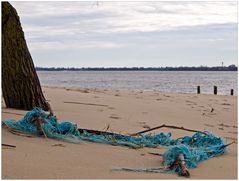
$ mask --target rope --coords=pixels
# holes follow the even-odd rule
[[[132,136],[116,134],[100,134],[100,132],[88,132],[82,129],[78,129],[77,125],[67,121],[62,122],[58,122],[55,116],[50,116],[43,111],[43,110],[39,108],[35,108],[26,114],[21,120],[17,121],[12,120],[8,120],[2,121],[11,131],[25,133],[23,134],[38,135],[38,130],[36,124],[33,124],[32,121],[33,120],[40,116],[45,120],[42,122],[41,127],[46,138],[50,138],[78,144],[83,141],[87,141],[108,144],[118,146],[126,146],[132,148],[137,149],[145,147],[155,148],[161,146],[167,147],[167,151],[163,155],[163,163],[166,169],[173,164],[180,154],[183,154],[186,164],[187,168],[195,168],[200,162],[219,155],[223,154],[228,146],[233,143],[228,144],[224,144],[223,139],[211,133],[206,131],[202,132],[201,131],[197,132],[191,136],[187,136],[176,139],[171,139],[171,133],[164,133],[162,132],[154,135],[148,134],[141,134],[137,136]],[[137,169],[121,168],[122,171],[151,172],[155,173],[168,172],[168,170],[158,168],[156,169]],[[180,167],[176,166],[173,170],[173,172],[180,173],[182,171]]]

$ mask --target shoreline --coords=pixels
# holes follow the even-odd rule
[[[78,125],[79,128],[99,130],[103,131],[108,127],[110,132],[125,134],[130,134],[164,124],[177,126],[204,131],[205,130],[209,131],[223,138],[227,144],[235,140],[236,142],[228,147],[228,152],[222,155],[202,162],[194,169],[190,169],[191,179],[237,179],[237,174],[237,96],[231,96],[182,93],[174,93],[134,91],[117,91],[93,89],[82,89],[74,90],[66,88],[56,88],[43,86],[42,89],[53,110],[59,121],[70,121]],[[108,179],[184,179],[174,174],[157,174],[126,172],[111,172],[110,169],[123,167],[134,168],[153,168],[162,166],[162,158],[158,156],[148,154],[148,152],[153,152],[161,154],[165,151],[163,147],[153,149],[147,148],[136,150],[123,147],[87,142],[82,142],[82,144],[73,144],[51,139],[35,138],[31,138],[15,135],[2,128],[2,143],[16,145],[15,149],[4,149],[2,146],[2,179],[9,179]],[[27,111],[6,108],[2,103],[2,120],[13,119],[20,120]],[[192,135],[192,133],[187,131],[164,128],[149,133],[159,132],[172,133],[172,138]],[[71,102],[76,102],[82,104],[75,104]],[[53,146],[59,144],[63,146]]]
[[[183,94],[195,95],[218,96],[232,96],[230,95],[220,94],[214,95],[212,92],[211,94],[207,93],[203,93],[197,94],[196,90],[195,88],[195,93],[189,92],[169,92],[157,90],[143,90],[137,89],[133,90],[129,89],[115,89],[93,88],[75,87],[58,86],[54,86],[42,85],[41,87],[42,89],[46,88],[55,89],[63,89],[69,91],[77,91],[85,93],[90,92],[101,92],[105,91],[116,92],[137,92],[141,93],[145,92],[145,93],[149,92],[165,94],[174,94],[185,95]],[[237,97],[239,95],[235,94],[233,96]]]

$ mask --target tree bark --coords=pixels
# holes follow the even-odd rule
[[[33,61],[27,46],[23,31],[21,25],[19,15],[18,17],[17,12],[10,3],[6,2],[2,2],[2,90],[4,99],[7,107],[28,110],[32,109],[34,107],[40,107],[46,111],[49,110],[49,105],[44,97],[36,71],[34,66]]]

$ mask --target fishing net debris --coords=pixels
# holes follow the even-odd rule
[[[89,141],[94,142],[114,145],[121,146],[125,146],[133,148],[140,148],[147,147],[156,148],[160,146],[164,146],[167,150],[163,155],[163,163],[166,168],[174,163],[177,158],[178,158],[179,154],[183,154],[185,159],[187,168],[195,168],[200,162],[216,156],[222,155],[226,150],[226,146],[224,143],[223,139],[209,132],[197,132],[191,136],[187,136],[176,139],[171,139],[171,133],[145,134],[137,136],[132,136],[116,134],[99,134],[91,133],[86,131],[80,132],[77,124],[74,124],[69,121],[64,121],[58,122],[55,116],[50,116],[44,112],[41,108],[35,108],[28,112],[22,119],[18,121],[12,120],[4,120],[3,123],[5,125],[11,130],[22,133],[26,134],[37,135],[39,134],[38,129],[36,124],[33,124],[32,120],[33,120],[40,116],[45,119],[41,126],[41,127],[47,137],[50,138],[78,144],[84,141]],[[182,171],[180,167],[177,167],[172,170],[159,168],[138,169],[126,168],[115,169],[115,170],[139,172],[158,173],[167,172],[171,173],[174,172],[179,173]]]

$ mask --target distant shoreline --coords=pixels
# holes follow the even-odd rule
[[[90,68],[92,67],[84,68],[77,68],[71,67],[73,68],[55,67],[36,67],[36,70],[39,71],[237,71],[237,67],[235,65],[231,65],[227,67],[203,67],[205,66],[197,67],[111,67],[107,68],[101,67],[96,67]]]

